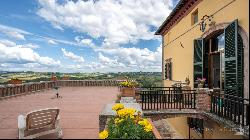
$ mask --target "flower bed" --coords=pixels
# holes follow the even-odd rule
[[[112,108],[112,110],[116,111],[116,116],[112,118],[108,121],[106,129],[100,133],[99,134],[99,138],[104,139],[154,139],[156,138],[153,132],[153,127],[151,122],[150,120],[141,118],[141,114],[134,109],[132,108],[124,108],[124,104],[115,104]]]

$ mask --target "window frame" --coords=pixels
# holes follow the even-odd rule
[[[192,11],[191,18],[191,25],[194,25],[199,22],[199,16],[198,9],[196,9],[193,13]],[[196,18],[197,16],[197,21],[195,20]]]
[[[166,59],[165,62],[165,79],[168,80],[172,80],[172,60],[171,62],[172,58],[168,58],[170,59]]]

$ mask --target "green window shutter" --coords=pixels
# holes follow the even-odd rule
[[[193,63],[194,67],[193,66],[194,70],[194,88],[196,88],[198,84],[197,85],[197,81],[196,83],[197,78],[203,78],[203,55],[204,51],[203,46],[204,48],[204,43],[203,39],[197,39],[195,40],[194,41],[194,65]]]
[[[237,89],[238,87],[237,91],[238,89],[238,94],[240,97],[244,97],[244,52],[243,41],[239,33],[238,34],[238,39],[237,54],[237,80],[238,86]]]
[[[235,95],[236,96],[243,97],[243,93],[244,81],[243,79],[244,73],[243,69],[244,71],[243,50],[243,44],[242,39],[239,34],[238,31],[238,20],[235,20],[225,28],[224,32],[225,32],[225,79],[225,94]]]
[[[173,80],[172,79],[172,62],[171,61],[167,61],[165,65],[165,79]]]
[[[165,65],[165,79],[169,78],[168,77],[168,74],[167,63]]]
[[[169,79],[172,80],[172,62],[170,62],[169,65]]]

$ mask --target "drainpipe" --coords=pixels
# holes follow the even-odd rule
[[[189,140],[190,138],[190,124],[188,124],[189,128]]]
[[[165,77],[164,79],[165,75],[164,62],[164,35],[162,35],[162,86],[164,86],[164,81]]]

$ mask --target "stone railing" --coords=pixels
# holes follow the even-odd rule
[[[121,81],[122,83],[122,80],[59,80],[57,81],[46,81],[27,83],[23,84],[19,84],[13,85],[14,84],[4,85],[0,86],[0,99],[3,99],[8,97],[17,96],[30,93],[42,91],[40,90],[46,90],[51,89],[58,86],[63,87],[74,87],[79,86],[83,87],[90,86],[118,86]]]
[[[58,82],[58,86],[119,86],[120,82],[124,81],[122,80],[59,80],[61,81],[56,81]]]

